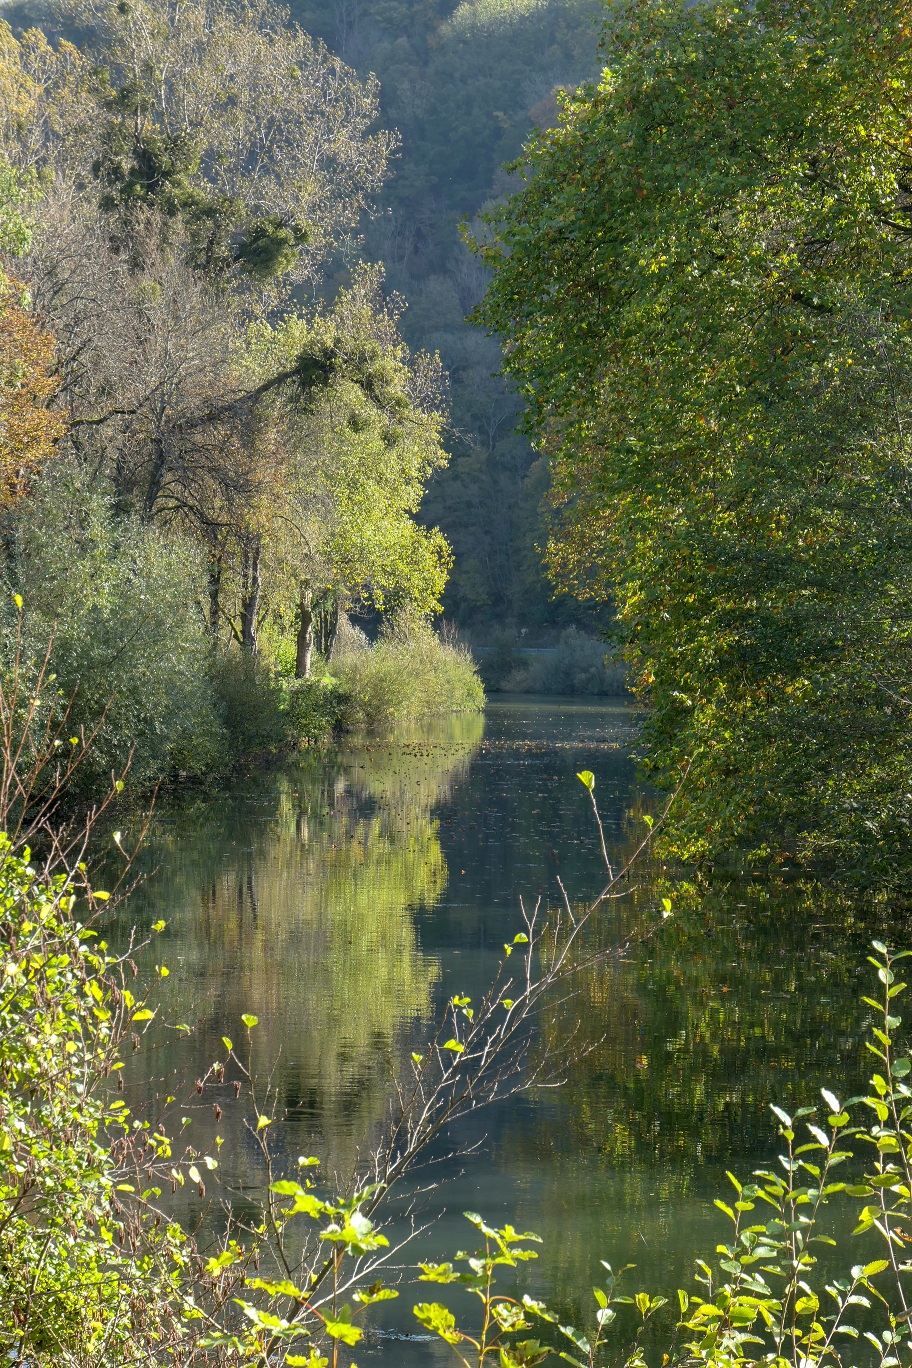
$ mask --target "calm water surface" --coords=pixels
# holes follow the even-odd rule
[[[491,702],[485,718],[449,718],[395,742],[376,739],[305,756],[281,770],[246,778],[214,796],[184,798],[158,810],[145,859],[155,874],[133,895],[125,915],[141,930],[164,918],[154,957],[170,967],[164,1006],[171,1022],[193,1028],[189,1038],[140,1051],[134,1085],[150,1096],[171,1092],[199,1104],[191,1084],[222,1051],[221,1036],[242,1037],[241,1013],[256,1013],[256,1070],[271,1077],[288,1114],[284,1132],[290,1153],[319,1153],[329,1168],[345,1174],[383,1119],[392,1069],[455,991],[479,995],[518,924],[519,900],[555,899],[559,877],[574,900],[586,900],[604,882],[586,793],[574,774],[593,770],[612,857],[629,854],[655,806],[631,759],[637,713],[608,703],[518,697]],[[460,1212],[469,1209],[541,1234],[546,1242],[528,1280],[580,1323],[602,1260],[637,1266],[631,1281],[658,1291],[688,1284],[695,1255],[713,1250],[725,1228],[711,1198],[724,1191],[727,1167],[745,1173],[774,1152],[768,1102],[801,1104],[828,1082],[851,1092],[862,1068],[864,957],[872,935],[908,940],[904,918],[888,908],[751,875],[705,889],[655,865],[643,870],[631,895],[604,912],[593,934],[606,947],[660,919],[661,898],[671,896],[675,914],[637,949],[586,974],[563,1027],[579,1026],[580,1053],[562,1089],[513,1101],[463,1125],[451,1143],[479,1151],[431,1170],[419,1214],[434,1227],[415,1242],[412,1260],[453,1252],[471,1237]],[[409,1309],[430,1290],[420,1285],[381,1307],[358,1362],[411,1365],[450,1362],[435,1344],[398,1337],[417,1328]],[[255,1150],[233,1108],[225,1107],[223,1177],[238,1201],[259,1182]],[[191,1133],[202,1143],[214,1126],[208,1095],[192,1114]]]

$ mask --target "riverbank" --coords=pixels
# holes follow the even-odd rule
[[[179,597],[146,605],[134,587],[104,612],[84,613],[84,620],[59,628],[19,595],[8,606],[2,681],[9,697],[30,696],[50,736],[70,738],[64,796],[78,806],[106,792],[114,773],[131,795],[140,798],[161,783],[195,779],[222,781],[251,760],[291,753],[298,747],[327,741],[333,734],[368,727],[394,729],[437,715],[481,712],[485,702],[484,686],[468,650],[444,638],[421,617],[386,622],[374,643],[346,621],[328,661],[314,652],[308,678],[295,678],[294,641],[264,638],[255,653],[233,642],[213,650],[200,623],[183,619]]]

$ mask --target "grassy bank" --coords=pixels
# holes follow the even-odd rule
[[[11,592],[0,624],[3,682],[9,698],[18,697],[21,716],[13,727],[25,726],[33,697],[43,725],[67,753],[80,753],[67,783],[74,796],[91,799],[118,773],[139,794],[160,782],[192,777],[219,779],[246,762],[360,727],[395,728],[438,714],[482,711],[485,692],[469,651],[442,639],[425,620],[387,626],[375,644],[348,624],[330,664],[317,657],[312,678],[296,679],[284,665],[283,652],[266,647],[256,656],[234,643],[214,647],[202,619],[185,615],[185,597],[202,583],[198,567],[176,556],[167,541],[150,531],[136,537],[128,551],[102,546],[78,579],[69,573],[65,598],[54,578],[27,601]],[[55,616],[55,603],[67,606]]]

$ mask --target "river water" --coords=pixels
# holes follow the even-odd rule
[[[504,945],[520,929],[519,900],[556,899],[559,877],[574,901],[589,899],[605,880],[587,793],[574,775],[592,770],[613,860],[631,852],[656,806],[632,759],[638,713],[610,703],[524,697],[491,701],[485,716],[445,718],[398,740],[362,739],[239,780],[215,795],[186,795],[158,807],[143,859],[150,876],[119,915],[143,932],[159,918],[167,922],[151,956],[171,970],[161,987],[163,1018],[190,1031],[159,1031],[137,1055],[133,1085],[148,1096],[189,1097],[190,1133],[200,1144],[212,1135],[211,1102],[189,1086],[222,1051],[221,1036],[242,1039],[241,1013],[257,1014],[255,1070],[271,1078],[286,1114],[281,1133],[288,1152],[321,1155],[327,1169],[346,1174],[383,1119],[393,1069],[455,992],[480,995]],[[867,945],[875,934],[898,944],[908,937],[904,919],[887,905],[750,873],[707,886],[653,863],[641,867],[630,894],[601,913],[592,935],[605,947],[659,922],[655,936],[582,976],[577,997],[562,1009],[566,1030],[579,1026],[579,1051],[560,1090],[526,1095],[463,1124],[448,1143],[467,1154],[430,1169],[418,1216],[432,1227],[416,1239],[409,1260],[451,1255],[472,1240],[463,1210],[540,1233],[545,1243],[525,1282],[579,1324],[589,1316],[600,1259],[635,1266],[630,1283],[665,1293],[690,1284],[695,1256],[711,1252],[726,1230],[711,1200],[726,1193],[725,1169],[745,1174],[776,1151],[769,1102],[799,1106],[825,1084],[850,1093],[861,1075]],[[445,1348],[416,1338],[410,1307],[434,1290],[420,1284],[377,1308],[358,1362],[407,1366],[449,1362]],[[237,1206],[260,1181],[254,1145],[231,1107],[217,1127],[224,1137],[222,1179]],[[207,1198],[192,1215],[212,1220]],[[672,900],[672,917],[660,916],[664,897]]]

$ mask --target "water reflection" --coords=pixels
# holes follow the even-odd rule
[[[878,900],[863,902],[831,889],[774,878],[701,884],[655,872],[652,896],[671,895],[675,914],[627,960],[582,975],[583,1006],[568,1002],[552,1026],[556,1040],[580,1021],[582,1048],[592,1047],[568,1073],[565,1097],[536,1108],[524,1133],[509,1137],[509,1163],[531,1195],[522,1214],[547,1239],[546,1280],[570,1314],[580,1316],[598,1259],[636,1264],[635,1282],[669,1292],[688,1283],[696,1255],[714,1250],[725,1228],[711,1200],[726,1193],[725,1169],[745,1177],[779,1152],[770,1102],[792,1109],[818,1101],[820,1086],[833,1086],[843,1095],[860,1092],[869,1072],[864,1043],[868,1013],[860,999],[872,986],[866,956],[875,935],[895,944],[909,943],[907,912]],[[595,938],[609,947],[643,916],[640,910],[617,905],[595,930]]]
[[[482,718],[458,717],[392,747],[378,740],[342,750],[309,754],[279,773],[251,777],[221,796],[170,807],[157,815],[144,859],[158,871],[130,903],[129,913],[142,924],[154,914],[169,923],[157,951],[172,970],[164,1006],[171,1019],[193,1024],[193,1036],[150,1055],[156,1069],[200,1074],[221,1051],[220,1036],[239,1037],[241,1013],[252,1012],[261,1020],[255,1036],[259,1066],[272,1069],[282,1102],[295,1113],[296,1139],[320,1145],[342,1169],[384,1114],[394,1057],[414,1024],[429,1017],[439,968],[436,958],[420,953],[415,911],[435,907],[447,887],[447,869],[434,807],[446,798],[482,739]],[[222,1128],[245,1149],[243,1136],[232,1137],[228,1112]]]
[[[161,809],[146,861],[161,868],[126,909],[134,922],[169,921],[160,955],[170,966],[168,1012],[196,1029],[189,1040],[141,1054],[140,1090],[159,1092],[175,1070],[192,1083],[220,1051],[221,1034],[238,1036],[241,1012],[256,1012],[259,1067],[270,1067],[288,1113],[287,1142],[345,1169],[382,1119],[395,1062],[454,990],[476,996],[490,979],[503,942],[517,930],[518,899],[557,898],[559,878],[573,899],[590,897],[604,879],[586,794],[574,775],[583,768],[594,771],[612,859],[621,861],[639,839],[651,801],[631,761],[637,715],[612,705],[524,699],[493,702],[485,718],[457,718],[394,743],[377,740],[308,755],[280,772],[249,777],[227,792]],[[440,1170],[441,1186],[424,1199],[432,1224],[416,1259],[464,1246],[466,1208],[540,1232],[546,1240],[542,1259],[528,1273],[577,1323],[602,1259],[637,1263],[636,1283],[670,1291],[688,1281],[696,1254],[716,1247],[724,1228],[711,1203],[729,1167],[743,1173],[770,1157],[776,1139],[767,1104],[801,1102],[835,1079],[850,1092],[861,1070],[866,947],[875,934],[896,944],[909,942],[904,910],[774,878],[700,884],[647,864],[624,897],[599,916],[591,935],[606,948],[650,924],[661,928],[625,955],[581,976],[579,996],[561,1008],[549,1028],[559,1040],[578,1027],[579,1048],[562,1091],[520,1100],[461,1126],[453,1144],[484,1143],[471,1160]],[[357,1360],[404,1368],[439,1362],[432,1346],[379,1338],[359,1348]],[[229,1181],[242,1186],[258,1181],[251,1141],[227,1107],[222,1123]],[[380,1324],[386,1332],[414,1330],[409,1308],[424,1292],[384,1305]],[[675,914],[663,924],[657,910],[667,895]]]

